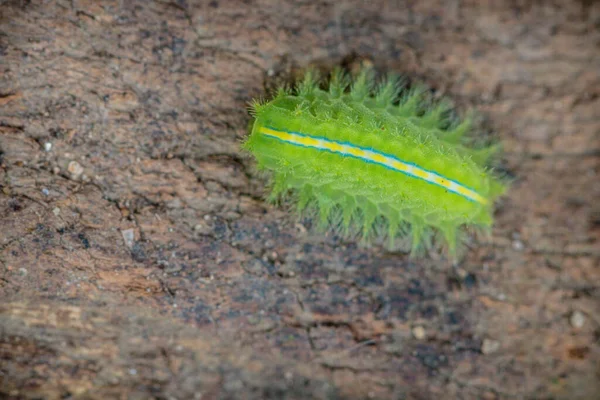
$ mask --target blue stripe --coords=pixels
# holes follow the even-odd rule
[[[292,134],[306,138],[322,140],[325,142],[348,146],[365,151],[370,151],[377,154],[411,166],[421,170],[435,175],[440,178],[445,179],[482,196],[479,192],[459,182],[441,175],[434,171],[422,167],[414,163],[402,160],[394,156],[370,148],[358,146],[349,142],[339,141],[332,140],[324,137],[308,135],[300,132],[284,130],[267,125],[264,126],[274,131]],[[327,149],[318,148],[297,143],[293,143],[277,137],[271,136],[267,134],[266,136],[284,143],[299,147],[317,150],[345,157],[353,158],[371,164],[381,166],[389,170],[402,173],[406,176],[417,179],[455,194],[469,201],[479,204],[479,202],[453,190],[428,181],[420,177],[409,174],[404,171],[393,168],[387,165],[350,154],[344,154]]]

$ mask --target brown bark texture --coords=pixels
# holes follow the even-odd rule
[[[598,399],[600,376],[600,3],[591,1],[351,1],[183,0],[169,1],[15,0],[0,3],[0,397],[11,399],[381,399]],[[454,99],[459,110],[475,109],[482,117],[483,131],[495,135],[504,147],[502,169],[514,179],[509,193],[499,204],[492,236],[473,238],[463,259],[454,266],[436,250],[419,260],[316,231],[286,208],[264,202],[265,178],[255,171],[253,159],[239,150],[250,120],[247,103],[311,64],[324,69],[366,61],[381,70],[400,73]]]

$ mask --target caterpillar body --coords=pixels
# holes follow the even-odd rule
[[[441,233],[451,254],[455,255],[460,243],[461,233],[468,227],[490,228],[492,224],[494,200],[505,191],[506,185],[485,165],[498,146],[472,146],[471,117],[459,122],[449,119],[450,103],[444,100],[433,104],[421,87],[403,91],[399,78],[391,77],[376,85],[373,70],[364,68],[353,81],[345,71],[338,69],[333,72],[327,89],[322,89],[315,73],[309,71],[293,90],[280,88],[272,100],[263,103],[255,101],[252,106],[254,120],[251,133],[244,145],[257,159],[259,168],[272,171],[271,200],[292,194],[300,211],[317,210],[322,225],[340,227],[345,235],[358,230],[366,240],[384,230],[391,248],[399,236],[410,236],[412,253],[423,249],[434,232]]]

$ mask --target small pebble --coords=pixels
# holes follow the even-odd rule
[[[128,230],[124,230],[121,232],[126,246],[130,249],[133,247],[134,240],[135,238],[135,234],[133,229],[126,229]]]
[[[52,143],[48,142],[44,143],[44,148],[46,152],[50,152],[52,148]]]
[[[425,338],[426,334],[425,328],[421,326],[417,326],[412,329],[412,333],[415,338],[419,340],[421,340]]]
[[[52,210],[54,215],[58,217],[59,216],[61,211],[60,208],[56,207]]]
[[[481,352],[484,354],[491,354],[499,350],[500,346],[500,342],[496,340],[489,339],[485,338],[487,339],[484,339],[481,348]]]
[[[78,179],[82,175],[84,170],[82,166],[76,161],[71,161],[68,165],[67,169],[73,179]]]
[[[241,218],[241,214],[238,213],[233,211],[230,211],[224,214],[224,218],[229,221],[233,221],[238,219]]]
[[[522,241],[518,240],[514,240],[512,243],[512,246],[514,250],[520,251],[524,249],[524,245]]]
[[[50,194],[49,190],[46,188],[44,188],[41,190],[44,195],[47,196]]]
[[[196,224],[194,227],[194,231],[199,234],[202,235],[208,235],[213,232],[212,228],[210,227],[206,224]]]
[[[582,328],[585,322],[585,316],[582,312],[578,311],[576,311],[571,314],[570,319],[570,323],[574,328],[578,329]]]

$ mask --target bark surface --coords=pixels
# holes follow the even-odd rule
[[[0,398],[319,399],[431,399],[438,398],[491,399],[533,398],[593,399],[600,389],[600,202],[600,3],[585,1],[530,2],[364,1],[24,1],[0,1]],[[239,148],[249,122],[247,103],[281,80],[287,80],[307,65],[351,67],[361,60],[424,82],[454,100],[461,111],[473,107],[484,117],[483,126],[498,137],[505,149],[503,168],[515,181],[497,211],[497,222],[491,237],[473,240],[465,258],[455,267],[436,251],[421,261],[314,232],[284,209],[263,202],[264,180]]]

